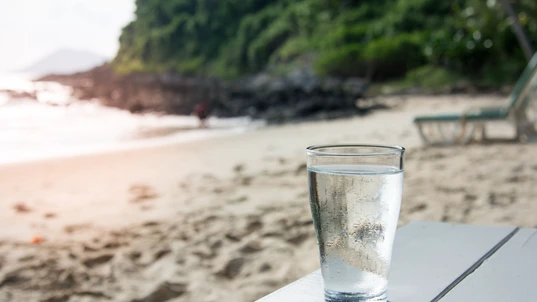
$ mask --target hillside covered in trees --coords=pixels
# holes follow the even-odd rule
[[[273,74],[285,74],[296,67],[311,66],[318,75],[347,77],[355,76],[377,81],[405,78],[417,80],[435,78],[439,81],[448,81],[454,78],[464,78],[485,87],[514,82],[527,61],[512,30],[511,21],[501,0],[461,0],[447,1],[425,0],[175,0],[136,0],[137,7],[134,20],[124,28],[120,40],[120,48],[113,64],[115,70],[121,73],[174,71],[184,75],[213,76],[229,79],[266,70]],[[511,1],[520,22],[530,39],[531,45],[537,45],[537,2],[529,0]]]

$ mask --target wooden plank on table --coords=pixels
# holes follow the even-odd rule
[[[397,230],[394,248],[389,282],[388,295],[390,302],[410,302],[431,301],[484,255],[491,250],[516,228],[500,226],[489,227],[418,221],[409,224]],[[263,302],[324,302],[323,284],[319,270],[259,300]]]
[[[517,228],[504,226],[475,226],[458,224],[423,222],[417,222],[411,225],[412,229],[403,233],[401,237],[396,237],[389,280],[388,297],[391,302],[410,302],[431,301],[475,263],[512,233]]]
[[[467,276],[454,288],[445,295],[440,301],[452,302],[457,301],[488,302],[492,301],[499,302],[506,302],[513,301],[522,302],[537,301],[537,229],[521,229],[493,255],[492,255],[480,266],[474,271]]]
[[[323,282],[320,270],[319,269],[302,278],[278,290],[258,300],[260,302],[299,302],[324,302],[324,295]]]

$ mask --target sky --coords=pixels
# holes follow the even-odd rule
[[[65,48],[90,51],[113,59],[119,45],[118,40],[122,27],[133,19],[135,5],[133,0],[0,0],[0,71],[5,71],[21,69],[58,50]]]

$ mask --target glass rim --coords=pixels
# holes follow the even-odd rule
[[[336,157],[347,156],[361,157],[368,156],[378,156],[403,155],[405,151],[404,147],[397,145],[384,145],[362,144],[334,144],[330,145],[313,145],[306,148],[308,156],[332,156]],[[324,149],[326,148],[365,148],[376,148],[387,151],[383,151],[361,152],[360,151],[348,152],[333,152],[319,151],[319,149]]]

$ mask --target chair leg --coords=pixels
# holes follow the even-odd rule
[[[535,140],[537,137],[537,132],[533,123],[526,119],[522,119],[524,120],[517,120],[516,123],[516,139],[522,142],[526,142]]]
[[[466,144],[467,142],[467,140],[465,138],[465,134],[467,130],[467,124],[465,121],[461,121],[459,125],[461,126],[461,128],[458,135],[455,137],[454,144]]]
[[[423,124],[419,122],[417,124],[416,122],[417,129],[418,127],[418,132],[423,143],[427,145],[430,145],[431,143],[427,137],[426,136],[423,129]]]

